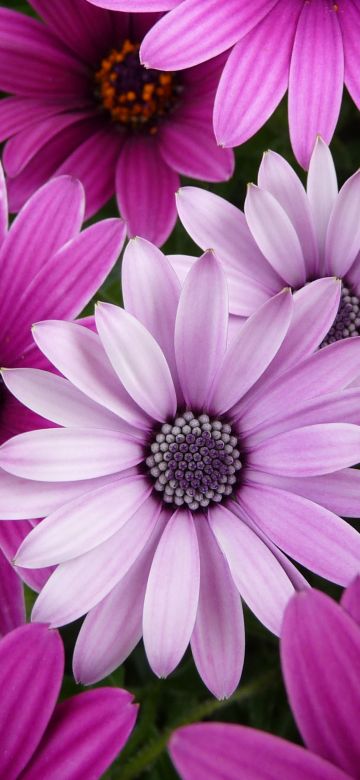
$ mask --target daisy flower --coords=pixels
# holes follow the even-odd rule
[[[358,108],[360,108],[360,70],[359,66],[360,8],[359,0],[255,0],[128,0],[89,0],[95,5],[116,10],[139,10],[143,11],[171,9],[148,33],[141,47],[141,59],[148,67],[173,70],[193,66],[230,49],[217,92],[214,113],[215,132],[219,144],[234,146],[243,143],[256,133],[268,119],[288,90],[290,136],[295,155],[302,166],[307,169],[316,134],[321,134],[328,143],[331,139],[339,116],[344,82]]]
[[[61,427],[26,433],[9,440],[0,448],[0,462],[7,475],[1,483],[1,515],[16,519],[32,514],[46,518],[28,535],[17,553],[16,564],[32,568],[58,564],[35,603],[32,619],[58,627],[87,614],[76,645],[74,661],[75,678],[87,683],[99,680],[124,661],[142,635],[152,670],[164,678],[178,665],[190,641],[197,668],[206,685],[219,698],[229,696],[239,682],[244,656],[244,628],[240,596],[268,629],[278,635],[285,607],[294,590],[307,585],[287,555],[325,578],[347,585],[359,570],[360,535],[336,513],[353,516],[359,507],[359,471],[349,468],[360,459],[359,389],[344,389],[360,372],[360,340],[348,339],[318,350],[339,305],[340,283],[331,277],[306,286],[295,302],[288,288],[269,300],[228,340],[228,296],[225,276],[214,254],[209,250],[190,269],[182,289],[169,262],[155,246],[136,238],[126,251],[123,266],[124,309],[100,303],[95,314],[98,335],[76,324],[53,321],[35,325],[34,341],[63,377],[33,369],[3,371],[5,385],[25,404]]]
[[[0,641],[0,681],[1,703],[0,721],[1,735],[0,760],[0,776],[9,780],[62,780],[78,780],[83,777],[99,780],[124,746],[133,729],[137,715],[137,706],[133,703],[131,693],[117,688],[100,688],[77,695],[57,704],[64,672],[64,654],[62,642],[58,633],[41,624],[33,624],[15,629]]]
[[[190,187],[182,188],[177,195],[178,212],[185,228],[200,247],[213,246],[229,280],[230,311],[245,318],[286,285],[298,291],[311,281],[333,275],[342,280],[340,304],[333,323],[321,346],[343,338],[360,335],[360,171],[356,172],[338,192],[336,173],[330,151],[322,139],[318,138],[311,158],[306,191],[288,162],[278,154],[270,151],[265,153],[259,171],[257,185],[249,185],[245,205],[245,215],[233,205],[213,193]],[[184,278],[194,259],[186,256],[174,256],[171,260],[180,278]]]
[[[17,211],[27,197],[52,176],[65,173],[73,175],[82,180],[86,193],[86,217],[94,214],[115,192],[121,214],[127,222],[129,235],[139,234],[159,244],[163,243],[173,228],[176,218],[174,195],[179,186],[179,173],[204,180],[219,181],[230,178],[233,170],[233,152],[217,148],[212,126],[212,109],[216,87],[224,60],[222,55],[201,66],[176,72],[145,70],[139,61],[139,47],[145,33],[160,15],[115,13],[93,7],[83,0],[32,0],[30,5],[43,17],[41,21],[4,8],[0,9],[0,89],[12,95],[0,102],[0,140],[9,139],[4,147],[3,161],[8,180],[10,211]]]
[[[360,578],[358,577],[344,593],[339,606],[326,595],[315,590],[295,595],[286,610],[281,635],[282,668],[290,706],[307,750],[272,735],[246,727],[223,723],[211,723],[191,725],[176,730],[170,741],[170,753],[182,780],[237,780],[240,776],[252,780],[303,780],[359,780],[360,750],[358,735],[358,715],[360,708]]]

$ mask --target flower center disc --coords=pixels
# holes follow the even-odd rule
[[[163,72],[151,69],[146,69],[140,64],[139,53],[140,44],[126,39],[119,50],[113,49],[107,57],[102,60],[101,66],[95,75],[96,94],[103,107],[110,113],[112,120],[137,131],[142,130],[152,134],[157,132],[159,122],[178,106],[182,88],[178,74],[170,72]]]
[[[360,299],[356,296],[351,294],[350,290],[344,285],[342,285],[341,297],[338,311],[333,324],[321,345],[321,348],[344,338],[358,336],[360,335]]]
[[[237,473],[241,468],[240,454],[238,448],[238,438],[232,434],[231,425],[216,419],[212,420],[206,413],[196,416],[190,411],[176,418],[173,424],[167,423],[163,424],[150,446],[151,453],[146,460],[148,472],[154,483],[155,490],[162,494],[162,498],[166,504],[178,506],[187,505],[189,509],[194,510],[207,507],[211,502],[221,502],[223,498],[231,495],[237,480]]]

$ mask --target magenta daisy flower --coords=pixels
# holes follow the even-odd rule
[[[178,729],[170,739],[170,753],[182,780],[237,780],[241,777],[252,780],[357,780],[360,776],[360,745],[358,735],[358,716],[360,709],[360,577],[343,594],[341,607],[325,595],[315,590],[299,594],[292,599],[286,611],[281,636],[282,667],[289,700],[298,727],[307,750],[272,735],[246,727],[223,723],[197,724]]]
[[[0,165],[0,267],[1,281],[0,304],[0,365],[10,368],[30,366],[35,368],[52,370],[52,367],[34,343],[31,334],[31,325],[38,319],[54,318],[72,319],[78,315],[107,277],[121,250],[125,236],[125,225],[118,219],[105,220],[80,232],[84,216],[85,202],[83,187],[78,181],[68,176],[57,177],[42,187],[28,200],[8,231],[8,221],[6,188]],[[0,387],[0,443],[15,434],[49,425],[48,421],[21,405],[7,390],[2,381]],[[0,523],[0,546],[11,561],[21,541],[34,524],[27,521],[19,523]],[[30,585],[38,588],[44,581],[44,572],[40,575],[27,572],[25,576]],[[93,327],[93,318],[82,322]],[[7,518],[6,512],[0,516]]]
[[[200,247],[212,246],[223,265],[229,281],[230,311],[245,318],[286,285],[300,291],[309,281],[333,275],[342,280],[340,305],[322,345],[347,337],[360,335],[360,225],[359,214],[360,192],[360,171],[356,172],[338,192],[335,168],[328,146],[319,138],[316,143],[310,162],[306,193],[301,182],[285,159],[271,151],[265,153],[258,173],[258,185],[249,185],[245,205],[245,216],[239,209],[212,193],[189,187],[180,189],[177,198],[179,216],[188,232]],[[186,256],[174,256],[171,261],[180,278],[184,278],[194,259]]]
[[[244,629],[240,595],[266,627],[278,634],[284,609],[294,589],[307,586],[287,555],[324,577],[347,585],[359,569],[360,535],[335,513],[354,516],[359,508],[359,471],[348,467],[360,460],[359,389],[344,389],[360,372],[360,340],[348,339],[318,350],[338,306],[341,285],[332,278],[309,283],[295,301],[287,288],[264,304],[228,342],[228,292],[224,273],[212,252],[208,252],[191,268],[182,289],[171,266],[158,249],[142,239],[135,239],[126,250],[123,266],[124,309],[101,303],[96,312],[97,335],[76,324],[55,321],[37,324],[33,335],[39,348],[65,378],[32,369],[4,371],[4,382],[19,400],[62,427],[21,434],[1,446],[0,463],[7,473],[1,484],[1,513],[15,519],[30,515],[47,517],[27,536],[16,557],[17,564],[32,568],[58,564],[36,601],[32,619],[62,626],[87,613],[75,648],[74,669],[76,679],[89,683],[102,678],[125,659],[143,634],[149,663],[157,675],[166,677],[180,661],[189,643],[204,683],[219,697],[227,697],[238,684],[244,656]]]
[[[360,4],[359,0],[257,0],[123,0],[90,0],[94,5],[121,10],[145,10],[173,9],[148,32],[141,49],[141,59],[147,66],[169,70],[191,67],[231,48],[220,82],[215,101],[214,124],[218,144],[233,146],[243,143],[257,132],[274,111],[288,89],[290,137],[295,154],[300,164],[307,169],[316,135],[321,134],[328,143],[331,139],[339,116],[344,82],[358,108],[360,108],[360,60],[359,49],[360,27]]]
[[[179,173],[204,180],[219,181],[230,178],[233,170],[233,152],[217,148],[212,126],[212,113],[215,91],[224,61],[222,56],[198,67],[169,73],[146,70],[141,66],[138,52],[143,36],[159,15],[121,14],[95,8],[83,0],[31,0],[31,4],[42,18],[43,22],[3,8],[0,12],[0,89],[13,95],[0,102],[0,140],[9,139],[4,149],[3,162],[8,178],[10,210],[17,211],[27,197],[51,176],[66,173],[76,176],[85,185],[87,216],[95,213],[115,192],[121,214],[127,222],[130,236],[139,234],[159,244],[163,243],[173,228],[176,218],[174,195],[179,186]]]
[[[64,655],[62,643],[58,632],[49,630],[46,625],[24,625],[14,630],[0,641],[0,683],[1,701],[0,722],[1,736],[0,759],[0,776],[9,780],[76,780],[87,777],[96,780],[102,776],[124,746],[133,729],[137,715],[137,706],[133,703],[131,693],[117,688],[100,688],[77,695],[57,704],[64,671]]]

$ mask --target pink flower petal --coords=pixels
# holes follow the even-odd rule
[[[101,341],[113,367],[127,391],[135,402],[150,416],[159,421],[163,422],[167,417],[175,415],[177,404],[176,395],[170,371],[164,355],[158,344],[150,333],[133,315],[114,305],[101,303],[97,305],[96,316],[96,323]]]
[[[3,444],[0,451],[0,465],[11,474],[41,481],[73,481],[114,474],[139,463],[143,457],[143,447],[134,439],[126,438],[119,432],[110,430],[86,428],[82,429],[59,428],[34,431],[18,435]]]
[[[346,9],[341,9],[342,13],[338,14],[340,26],[342,30],[345,61],[345,84],[358,108],[360,104],[360,89],[358,59],[358,44],[360,32],[360,10],[356,0],[347,0]]]
[[[322,0],[314,0],[303,5],[296,32],[291,61],[289,81],[289,114],[290,136],[295,155],[302,167],[308,167],[316,138],[320,133],[326,143],[330,143],[339,115],[343,90],[344,72],[344,57],[342,37],[335,5],[333,7]]]
[[[355,778],[358,774],[360,759],[357,720],[360,707],[360,628],[345,611],[327,596],[317,591],[300,593],[291,603],[285,615],[281,645],[282,667],[291,707],[301,734],[308,748]],[[319,717],[319,701],[322,711],[327,717]]]
[[[271,115],[281,100],[287,90],[290,60],[295,27],[299,12],[298,2],[287,4],[280,0],[246,36],[241,38],[230,54],[221,77],[215,101],[214,114],[214,129],[219,144],[227,146],[236,146],[245,142],[258,131]],[[244,8],[244,4],[240,4],[238,8]]]
[[[62,643],[58,632],[50,631],[45,625],[24,625],[6,635],[0,642],[0,678],[1,700],[0,725],[2,748],[0,752],[0,775],[7,780],[15,780],[19,777],[41,739],[51,716],[61,687],[64,665],[64,657]]]
[[[20,578],[12,566],[7,560],[0,547],[0,638],[26,621],[23,589]]]
[[[192,514],[187,510],[177,510],[166,526],[155,553],[149,576],[144,603],[143,628],[145,649],[152,669],[160,677],[167,677],[179,663],[189,643],[195,622],[199,596],[200,567],[198,543]]]
[[[342,607],[347,611],[356,622],[356,623],[360,625],[360,576],[358,575],[343,592],[340,603]]]
[[[227,338],[228,312],[228,296],[225,276],[213,252],[209,251],[194,263],[184,283],[180,297],[175,326],[175,349],[178,374],[186,403],[192,408],[199,409],[206,407],[215,376],[225,354]],[[216,288],[216,295],[212,294]]]
[[[123,578],[135,562],[156,529],[160,512],[159,502],[150,497],[119,531],[94,549],[58,566],[42,590],[33,608],[32,620],[47,622],[53,626],[64,625],[80,617],[102,601]]]
[[[206,181],[222,181],[230,179],[234,171],[234,156],[231,150],[224,149],[217,145],[210,116],[201,122],[194,120],[179,117],[168,123],[162,129],[160,139],[160,148],[161,154],[167,164],[173,169],[184,175]]]
[[[276,4],[276,0],[252,0],[251,5],[240,3],[236,0],[229,0],[225,3],[220,3],[215,0],[183,0],[179,7],[164,16],[145,38],[140,51],[141,61],[147,67],[168,70],[177,70],[198,64],[228,49],[255,26]]]
[[[360,461],[360,426],[346,423],[327,423],[307,426],[288,431],[273,437],[254,448],[248,455],[248,461],[250,466],[276,474],[282,474],[286,476],[301,477],[330,473],[355,464]]]
[[[297,233],[301,246],[308,278],[314,278],[319,271],[319,263],[318,250],[309,202],[302,183],[288,162],[281,155],[268,150],[264,155],[259,169],[258,180],[259,187],[270,192],[286,212]]]
[[[247,221],[253,236],[259,248],[277,273],[291,286],[297,288],[303,286],[308,277],[300,241],[295,229],[285,210],[271,193],[254,185],[249,185],[244,208]]]
[[[195,625],[191,640],[191,648],[196,666],[205,684],[218,699],[228,698],[234,691],[240,680],[244,659],[245,645],[244,624],[241,600],[236,589],[227,564],[205,519],[200,517],[196,525],[199,544],[200,560],[200,591],[198,608]]]
[[[325,272],[325,264],[324,259],[326,234],[331,213],[337,199],[338,193],[337,178],[334,164],[331,153],[327,145],[321,137],[317,137],[313,152],[310,159],[307,183],[307,195],[309,202],[318,244],[321,264],[320,265],[321,272]]]
[[[174,343],[174,334],[176,313],[180,294],[180,285],[177,277],[168,261],[159,249],[145,240],[137,237],[129,242],[124,253],[122,265],[122,289],[125,308],[143,324],[156,340],[164,353],[172,375],[176,389],[179,388],[175,358]]]
[[[37,568],[63,562],[81,555],[95,548],[120,530],[145,502],[151,491],[151,486],[140,476],[113,482],[75,499],[49,515],[27,536],[16,555],[16,564],[28,568]]]
[[[267,301],[260,309],[249,318],[240,330],[238,337],[230,344],[222,364],[220,363],[210,400],[211,406],[220,414],[226,411],[239,401],[258,379],[265,370],[280,347],[288,329],[292,314],[293,304],[290,290],[285,290]]]
[[[348,775],[303,748],[269,734],[249,728],[226,723],[199,723],[177,729],[170,740],[170,754],[182,780],[237,780],[241,777],[252,780],[305,780],[343,780],[351,780]]]
[[[41,777],[45,780],[80,780],[85,777],[100,778],[123,748],[131,733],[135,724],[138,706],[133,703],[131,693],[117,688],[103,688],[96,690],[88,691],[72,697],[56,705],[52,719],[41,743],[23,774],[23,780],[37,780]]]
[[[360,535],[348,524],[326,509],[304,498],[276,488],[250,484],[241,486],[238,497],[239,505],[271,539],[274,543],[290,557],[326,579],[341,585],[348,585],[359,569],[360,543]]]
[[[327,272],[342,277],[344,276],[360,252],[360,227],[358,218],[360,193],[360,171],[347,180],[341,189],[330,216],[326,237],[325,250],[325,260]]]
[[[33,337],[39,348],[61,373],[73,384],[86,395],[101,405],[123,418],[132,425],[144,430],[150,428],[150,419],[132,400],[119,380],[108,359],[98,335],[74,323],[48,321],[42,323],[38,323],[33,330]]]
[[[263,624],[273,632],[279,634],[284,610],[287,603],[294,591],[293,585],[275,556],[254,531],[249,528],[241,519],[223,506],[217,506],[209,511],[209,524],[228,563],[233,580],[241,595],[249,607]]]
[[[120,213],[127,223],[129,236],[133,237],[138,235],[158,245],[162,245],[172,231],[176,220],[175,193],[179,186],[179,178],[176,172],[169,167],[162,158],[158,144],[151,138],[138,138],[134,136],[127,140],[120,155],[116,170],[116,193]],[[156,210],[152,207],[156,202]]]

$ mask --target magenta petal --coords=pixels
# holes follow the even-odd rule
[[[352,617],[360,626],[360,576],[358,575],[346,589],[343,593],[341,600],[341,605]]]
[[[344,58],[342,37],[338,19],[337,6],[326,3],[322,0],[314,0],[304,4],[297,27],[291,61],[289,83],[289,115],[290,133],[293,149],[300,164],[307,169],[317,136],[321,135],[328,144],[331,140],[339,114],[342,96],[344,75]]]
[[[30,97],[40,97],[45,98],[81,96],[87,90],[88,78],[88,71],[81,62],[71,55],[70,51],[40,22],[26,15],[4,8],[0,8],[0,30],[1,38],[0,61],[0,90]],[[20,67],[18,62],[26,58],[26,68]]]
[[[236,45],[230,54],[221,77],[216,97],[214,111],[214,129],[219,144],[227,146],[236,146],[245,142],[259,130],[273,112],[285,93],[288,85],[288,74],[295,26],[299,11],[297,2],[285,3],[280,0],[270,12],[244,37]],[[244,3],[238,6],[244,8]]]
[[[301,747],[292,744],[272,735],[241,726],[224,723],[201,723],[176,729],[170,740],[169,749],[172,758],[182,780],[293,780],[348,780],[352,780],[348,775]]]
[[[0,638],[25,622],[25,607],[23,589],[19,576],[11,565],[7,560],[0,548]]]
[[[22,776],[23,780],[79,780],[102,777],[105,771],[123,748],[133,729],[137,716],[137,706],[132,701],[132,696],[126,691],[115,688],[102,688],[77,695],[57,705],[48,728],[39,747]]]
[[[186,402],[192,408],[200,409],[206,407],[217,371],[224,358],[227,340],[228,316],[228,296],[225,275],[213,252],[209,251],[194,263],[185,280],[180,297],[176,318],[175,331],[175,353],[180,382]],[[216,295],[212,294],[216,288]]]
[[[58,633],[41,624],[21,626],[5,636],[0,643],[0,681],[1,699],[0,722],[1,743],[0,756],[0,776],[7,780],[16,780],[32,755],[42,737],[52,713],[60,690],[64,666],[62,642]]]
[[[0,162],[0,248],[6,236],[8,227],[8,214],[7,195],[5,179],[3,169]]]
[[[35,275],[41,271],[49,259],[66,243],[78,234],[83,218],[85,205],[83,189],[79,181],[66,176],[48,182],[31,197],[12,225],[7,237],[1,248],[0,261],[2,283],[1,308],[3,323],[16,305],[20,295],[31,283]],[[11,263],[6,261],[11,255]],[[15,266],[18,273],[12,272]]]
[[[217,145],[210,117],[201,122],[180,117],[175,121],[167,123],[163,128],[160,139],[160,148],[162,156],[168,165],[173,169],[184,175],[206,181],[220,181],[227,180],[232,176],[234,169],[234,156],[232,151]]]
[[[282,667],[291,707],[301,734],[308,748],[344,770],[353,778],[359,777],[360,755],[360,745],[358,737],[358,716],[360,709],[360,628],[345,611],[327,596],[317,591],[308,591],[300,594],[291,602],[285,614],[281,645]],[[319,704],[324,715],[319,716]]]
[[[339,22],[342,29],[345,60],[345,84],[358,108],[360,105],[360,90],[359,67],[358,47],[360,32],[360,11],[357,0],[347,0],[345,13],[339,15]]]
[[[164,16],[145,38],[140,51],[141,60],[144,66],[167,70],[177,70],[201,63],[230,48],[262,19],[276,4],[276,0],[252,0],[251,4],[240,3],[236,0],[228,0],[224,3],[217,0],[184,0],[178,7]]]
[[[79,179],[83,184],[86,195],[86,220],[93,215],[113,196],[115,188],[115,169],[124,142],[122,136],[105,127],[93,133],[87,133],[84,141],[79,144],[64,160],[56,170],[54,175],[69,174]]]
[[[12,311],[7,318],[3,333],[4,338],[12,334],[11,344],[14,351],[19,354],[28,344],[31,325],[36,321],[49,319],[72,319],[77,316],[106,278],[119,255],[125,238],[125,224],[119,219],[101,220],[83,231],[71,241],[68,242],[47,261],[25,288],[24,292],[19,294]]]
[[[158,245],[162,245],[173,229],[176,219],[175,193],[179,186],[179,175],[165,163],[160,153],[158,145],[153,139],[132,137],[127,140],[120,155],[116,171],[116,191],[120,214],[127,221],[129,237],[138,235]]]

